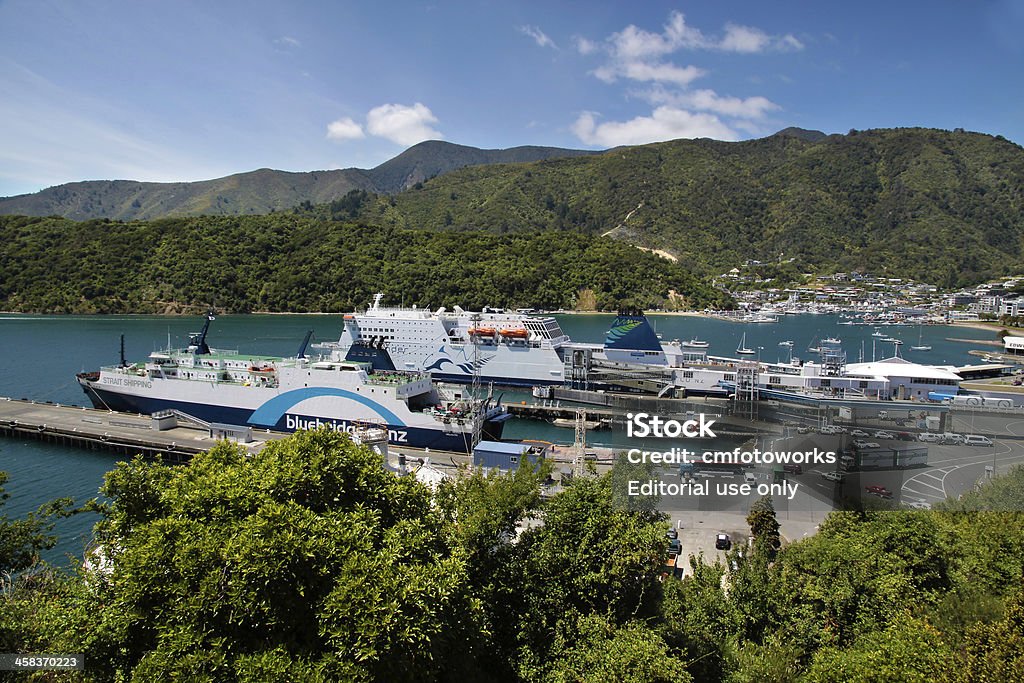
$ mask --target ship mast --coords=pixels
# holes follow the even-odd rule
[[[480,334],[470,334],[473,345],[472,360],[472,378],[470,390],[470,403],[472,419],[471,452],[481,439],[482,422],[481,403],[478,397],[478,392],[480,383],[479,368],[479,354]],[[473,312],[470,318],[472,328],[478,328],[482,318],[479,312]]]

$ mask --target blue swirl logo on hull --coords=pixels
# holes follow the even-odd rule
[[[250,424],[272,427],[276,425],[286,413],[299,403],[312,398],[325,397],[337,397],[352,400],[369,408],[378,415],[390,426],[405,426],[404,422],[394,413],[378,403],[351,391],[326,387],[310,387],[288,391],[279,395],[261,405],[249,418]]]

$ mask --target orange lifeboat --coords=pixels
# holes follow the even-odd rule
[[[489,336],[493,337],[497,331],[493,328],[487,327],[480,327],[478,328],[470,328],[467,333],[471,336]]]
[[[515,329],[502,329],[500,332],[501,336],[516,339],[526,339],[528,336],[528,330],[521,328],[517,328]]]

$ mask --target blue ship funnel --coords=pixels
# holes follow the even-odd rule
[[[606,336],[604,344],[606,349],[623,350],[661,351],[661,345],[652,327],[641,311],[620,311],[613,323]]]

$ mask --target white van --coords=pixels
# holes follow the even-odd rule
[[[942,435],[942,444],[963,445],[964,443],[964,438],[962,434],[954,433],[947,432]]]
[[[918,441],[923,442],[934,443],[938,443],[942,441],[942,437],[940,434],[928,432],[923,432],[918,434]]]
[[[757,484],[757,479],[756,475],[752,472],[746,472],[744,476],[744,480],[746,484],[755,485]]]
[[[991,439],[982,435],[965,435],[964,440],[964,445],[977,446],[992,446],[993,444]]]

